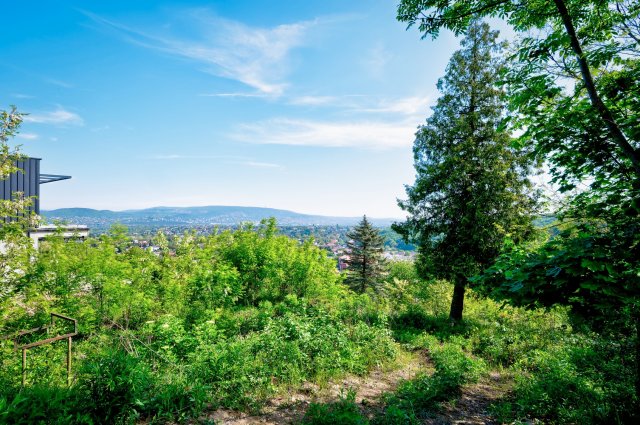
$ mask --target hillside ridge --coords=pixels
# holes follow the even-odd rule
[[[95,224],[118,223],[137,225],[153,224],[180,225],[236,225],[243,222],[252,222],[256,223],[265,218],[274,217],[280,225],[353,225],[360,221],[362,217],[346,217],[305,214],[287,210],[263,207],[210,205],[210,206],[180,207],[162,206],[141,209],[132,209],[120,211],[102,210],[87,208],[65,208],[50,210],[43,210],[42,214],[47,220],[52,221],[60,220],[65,222],[90,225]],[[371,222],[376,226],[385,227],[400,219],[388,218],[370,218]]]

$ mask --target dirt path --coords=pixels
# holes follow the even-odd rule
[[[471,425],[498,424],[489,413],[489,407],[495,402],[506,395],[512,387],[512,379],[506,376],[496,372],[491,372],[488,377],[484,378],[480,382],[462,387],[462,396],[454,402],[447,405],[442,413],[436,416],[432,422],[426,422],[430,424],[467,424]]]
[[[429,371],[430,367],[425,357],[420,354],[414,353],[395,370],[377,369],[365,377],[349,376],[341,380],[330,382],[327,386],[320,387],[314,384],[306,384],[298,391],[282,395],[269,401],[260,415],[249,415],[244,413],[222,409],[216,411],[200,419],[213,419],[216,425],[247,425],[258,424],[269,425],[290,424],[302,418],[310,403],[336,401],[344,390],[351,388],[356,392],[356,402],[361,405],[365,411],[372,411],[380,408],[381,396],[385,393],[394,391],[400,381],[411,379],[421,372]]]
[[[292,424],[303,417],[310,403],[315,402],[323,403],[337,400],[344,391],[352,388],[356,393],[356,401],[365,415],[371,416],[382,409],[382,394],[393,392],[401,381],[410,379],[422,372],[431,373],[433,370],[428,360],[423,354],[414,353],[395,369],[377,369],[365,377],[349,376],[341,380],[332,382],[322,387],[312,384],[306,384],[295,392],[283,394],[269,401],[258,416],[231,410],[220,409],[200,417],[198,424],[210,419],[217,425],[251,425],[256,424],[269,425]],[[475,425],[496,423],[489,413],[490,405],[506,395],[512,385],[511,378],[493,371],[479,383],[463,386],[461,398],[443,406],[444,410],[422,423],[432,425],[457,424],[466,424]]]

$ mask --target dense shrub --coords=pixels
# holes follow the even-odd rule
[[[74,388],[70,389],[47,385],[34,385],[21,390],[9,391],[5,388],[0,398],[0,423],[6,424],[27,425],[42,423],[56,425],[87,424],[95,423],[90,412],[83,409],[83,394]]]
[[[265,324],[262,329],[250,332],[242,337],[223,338],[212,344],[199,344],[190,359],[195,376],[212,388],[215,400],[222,405],[233,408],[254,407],[280,386],[300,383],[306,380],[331,378],[348,372],[362,374],[375,366],[395,357],[397,350],[388,330],[363,323],[348,325],[317,308],[304,307],[305,315],[288,312],[265,319]],[[278,304],[273,311],[279,311],[284,307]]]
[[[149,398],[149,393],[153,384],[153,378],[147,366],[138,359],[121,350],[101,352],[99,356],[86,360],[79,373],[80,391],[86,395],[86,402],[85,411],[90,412],[95,421],[106,424],[126,423],[139,415],[140,406],[143,406],[143,401]]]
[[[349,390],[346,394],[342,394],[339,400],[333,403],[325,404],[312,403],[306,413],[300,425],[333,425],[337,424],[348,425],[369,425],[368,419],[363,416],[355,402],[355,391]]]
[[[633,389],[633,376],[618,356],[607,358],[606,353],[593,351],[592,341],[575,339],[572,343],[546,351],[534,350],[515,365],[517,371],[514,390],[509,399],[498,404],[494,409],[502,420],[508,421],[533,417],[556,423],[624,423],[632,421],[631,414],[636,399]]]

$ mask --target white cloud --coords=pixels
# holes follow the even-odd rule
[[[234,98],[261,98],[269,96],[264,93],[256,92],[258,93],[245,93],[240,92],[236,93],[203,93],[198,96],[205,97],[213,97]]]
[[[141,30],[108,20],[94,14],[85,12],[94,21],[117,32],[125,40],[134,44],[191,60],[205,66],[205,70],[219,76],[238,81],[268,95],[281,95],[287,85],[284,78],[288,72],[288,57],[292,49],[302,46],[307,30],[317,22],[309,21],[280,25],[270,28],[251,27],[242,23],[218,17],[205,10],[200,9],[176,15],[177,22],[170,24],[168,28],[184,24],[191,36],[171,36],[166,28],[156,28]]]
[[[368,73],[374,78],[379,79],[383,77],[387,63],[389,63],[393,57],[393,56],[385,47],[382,43],[378,43],[368,50],[364,59],[364,65]]]
[[[241,125],[231,137],[244,142],[263,144],[275,144],[305,146],[334,147],[353,147],[371,149],[386,149],[412,146],[416,125],[409,121],[391,122],[368,121],[350,122],[326,122],[307,120],[274,119],[255,123]]]
[[[161,160],[176,160],[197,159],[246,159],[242,157],[233,157],[218,155],[195,155],[173,154],[163,154],[159,155],[154,155],[146,159]]]
[[[102,125],[104,126],[100,126],[92,128],[91,129],[92,132],[101,132],[106,131],[111,129],[110,125]]]
[[[239,165],[242,165],[250,167],[259,168],[282,168],[282,166],[278,164],[265,162],[249,161],[245,161],[243,162],[238,162]]]
[[[66,124],[83,125],[83,119],[76,113],[68,111],[59,106],[56,110],[48,112],[29,114],[24,117],[25,122],[60,125]]]
[[[196,160],[220,160],[222,163],[238,165],[257,168],[282,168],[282,166],[274,163],[255,161],[254,159],[240,156],[222,155],[194,155],[172,154],[166,154],[164,155],[155,155],[147,158],[147,159],[160,160]]]
[[[308,96],[295,96],[290,98],[288,104],[299,106],[325,106],[335,108],[341,108],[344,112],[366,114],[394,114],[415,120],[420,121],[428,115],[431,102],[430,96],[413,96],[393,99],[362,95],[320,96]]]
[[[147,159],[162,160],[169,160],[188,159],[193,159],[196,157],[194,156],[189,156],[174,154],[171,154],[167,155],[154,155]]]
[[[35,140],[39,138],[39,135],[34,133],[18,133],[16,137],[27,140]]]
[[[395,113],[413,117],[414,116],[425,117],[428,112],[428,107],[430,103],[430,98],[425,96],[416,96],[410,97],[389,100],[382,100],[373,105],[356,108],[357,111],[361,112],[384,113]]]
[[[333,96],[312,96],[309,95],[305,96],[292,97],[289,102],[289,103],[293,105],[315,106],[322,105],[332,105],[336,103],[341,97]]]
[[[44,81],[50,84],[64,88],[65,88],[69,89],[74,87],[72,84],[65,81],[49,77],[44,77]]]

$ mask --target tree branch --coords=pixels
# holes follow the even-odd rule
[[[611,112],[604,103],[600,97],[597,91],[590,68],[577,36],[571,17],[568,11],[564,0],[553,0],[560,15],[570,40],[571,46],[577,58],[583,81],[588,92],[591,103],[605,123],[613,140],[620,148],[623,154],[631,163],[637,178],[634,183],[635,187],[640,185],[640,155],[629,142],[615,120]]]

